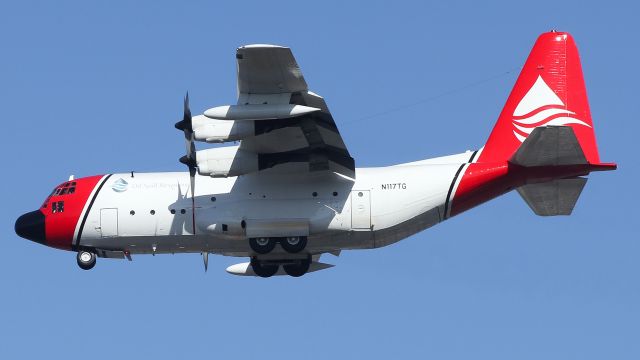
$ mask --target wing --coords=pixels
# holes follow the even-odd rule
[[[272,171],[300,171],[305,169],[309,171],[333,171],[351,177],[355,177],[355,163],[347,149],[330,112],[323,98],[308,90],[307,84],[290,49],[286,47],[270,45],[247,45],[237,49],[238,89],[238,105],[269,104],[282,104],[301,105],[321,110],[294,117],[255,121],[255,136],[242,140],[239,148],[259,155],[259,170],[274,168]],[[286,164],[297,164],[297,166],[279,166]]]

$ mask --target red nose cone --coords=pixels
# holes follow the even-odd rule
[[[40,210],[45,216],[45,223],[44,230],[46,241],[46,245],[61,249],[71,249],[77,236],[76,232],[84,216],[85,207],[97,184],[103,176],[101,175],[71,180],[57,186],[51,195],[45,202]]]

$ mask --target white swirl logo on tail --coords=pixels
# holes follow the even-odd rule
[[[514,111],[513,118],[514,134],[519,141],[523,142],[532,131],[537,127],[551,125],[560,126],[572,124],[577,124],[589,127],[592,127],[576,117],[574,112],[568,110],[562,101],[539,75],[537,79],[531,88],[521,100]]]

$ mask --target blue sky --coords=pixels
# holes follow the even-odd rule
[[[636,359],[640,357],[640,274],[637,217],[639,162],[635,151],[640,109],[638,98],[638,7],[624,2],[445,2],[245,1],[231,2],[95,1],[4,1],[0,6],[0,109],[3,125],[4,200],[2,210],[3,250],[0,254],[0,358],[89,357],[93,359],[134,358],[297,356],[314,359],[344,357],[378,359],[412,357],[447,359]],[[12,228],[16,217],[39,206],[52,187],[72,174],[83,176],[120,171],[182,171],[183,139],[172,126],[181,116],[182,95],[189,89],[193,112],[235,102],[235,47],[250,43],[273,43],[291,46],[312,90],[324,96],[358,166],[379,166],[479,148],[483,144],[537,35],[553,28],[573,33],[580,49],[602,161],[618,161],[618,172],[592,174],[572,217],[536,218],[516,193],[511,193],[392,246],[370,251],[345,252],[338,258],[327,258],[337,267],[300,278],[253,279],[228,276],[223,269],[241,259],[213,256],[205,275],[199,255],[138,256],[131,262],[100,260],[92,272],[78,270],[73,253],[54,250],[16,237]]]

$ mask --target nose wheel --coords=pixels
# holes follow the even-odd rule
[[[79,251],[77,255],[77,263],[80,268],[84,270],[88,270],[92,269],[95,265],[96,263],[96,255],[93,253],[86,251]]]

